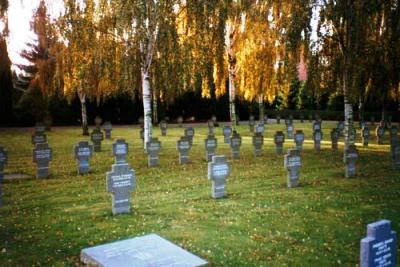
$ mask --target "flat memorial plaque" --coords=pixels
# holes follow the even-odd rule
[[[147,266],[174,267],[180,267],[203,266],[209,263],[208,262],[190,253],[167,240],[155,234],[150,234],[145,236],[133,238],[125,240],[83,249],[81,252],[81,261],[85,264],[93,266],[116,267],[143,267]]]

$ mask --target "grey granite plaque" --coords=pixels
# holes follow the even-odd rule
[[[112,148],[115,161],[116,164],[119,164],[126,163],[126,157],[129,150],[129,148],[128,143],[124,140],[126,139],[119,139],[115,142],[113,143]]]
[[[211,161],[213,156],[215,155],[217,146],[217,140],[214,135],[210,135],[207,137],[208,138],[204,140],[206,153],[206,159],[209,163]]]
[[[318,151],[321,149],[321,141],[323,137],[323,134],[321,130],[316,130],[315,132],[314,130],[313,137],[314,145],[314,149]]]
[[[242,140],[241,136],[235,131],[233,131],[232,136],[230,141],[231,151],[231,155],[233,159],[239,159],[240,157],[240,148]]]
[[[248,122],[249,124],[250,132],[254,132],[255,120],[254,115],[250,115],[249,118],[249,122]]]
[[[181,139],[177,141],[177,149],[179,153],[179,164],[187,164],[189,161],[189,153],[191,148],[190,141],[188,137],[181,137]]]
[[[340,135],[340,133],[338,129],[334,128],[333,130],[332,128],[330,135],[331,133],[331,146],[333,150],[337,150],[338,148],[338,142]]]
[[[96,116],[94,121],[95,123],[96,128],[99,129],[101,128],[102,120],[103,119],[99,116]]]
[[[4,147],[0,146],[0,208],[3,204],[2,195],[2,185],[4,177],[4,168],[6,164],[7,166],[8,160],[8,152]]]
[[[285,136],[283,132],[281,131],[277,131],[274,136],[274,142],[276,146],[276,153],[278,154],[282,154],[283,152],[283,144],[285,141]]]
[[[293,124],[288,124],[287,127],[287,135],[289,139],[292,139],[293,137]]]
[[[107,191],[112,194],[112,212],[114,215],[122,213],[130,213],[130,191],[135,188],[135,174],[134,170],[130,169],[127,163],[122,164],[112,164],[112,172],[107,172],[106,177],[106,183]]]
[[[91,141],[93,142],[94,148],[94,152],[100,152],[101,150],[101,143],[104,138],[103,135],[104,137],[103,133],[100,128],[96,128],[92,131],[91,136]]]
[[[190,145],[194,144],[193,143],[193,139],[195,132],[193,128],[194,127],[187,127],[184,132],[184,135],[189,138],[190,141]]]
[[[345,150],[344,157],[345,167],[346,165],[345,177],[348,178],[354,177],[356,174],[356,162],[358,157],[358,153],[357,149],[355,145],[351,145],[346,149]]]
[[[159,140],[156,138],[151,138],[149,142],[146,143],[147,152],[148,156],[148,166],[151,167],[158,166],[159,164],[159,153],[161,148],[161,144]]]
[[[385,131],[385,127],[381,125],[378,125],[375,132],[376,133],[377,141],[378,144],[381,145],[383,144],[383,139]]]
[[[264,143],[264,138],[262,134],[263,133],[255,133],[255,134],[252,138],[252,142],[254,149],[254,154],[257,158],[258,157],[262,155],[262,147]]]
[[[225,144],[229,144],[230,142],[230,137],[232,133],[232,128],[229,126],[225,126],[224,128],[223,126],[223,130],[224,142]]]
[[[34,149],[33,150],[33,162],[37,164],[37,178],[48,178],[49,176],[49,163],[52,159],[52,149],[50,148],[49,147],[47,143],[38,143],[40,144],[36,144]]]
[[[360,267],[396,267],[397,249],[397,237],[396,232],[391,229],[391,222],[387,220],[381,220],[367,225],[367,236],[361,240],[360,245]]]
[[[178,127],[180,127],[181,129],[183,121],[183,117],[181,116],[180,115],[177,119]]]
[[[35,145],[37,144],[42,143],[47,143],[47,138],[46,134],[45,134],[42,132],[36,132],[34,133],[36,134],[32,135],[31,140],[32,145],[36,146]]]
[[[296,145],[296,148],[300,151],[302,151],[304,141],[305,137],[303,131],[301,130],[296,130],[296,133],[294,135],[294,141]]]
[[[167,122],[163,120],[164,121],[161,121],[159,125],[161,132],[162,136],[166,136],[167,134]]]
[[[225,187],[226,179],[229,175],[230,171],[229,166],[226,161],[225,156],[213,156],[212,158],[212,162],[208,162],[208,179],[212,181],[212,183],[211,194],[213,198],[223,198],[225,195]]]
[[[363,146],[367,147],[369,142],[369,138],[370,132],[369,128],[366,126],[364,126],[361,131],[361,135]]]
[[[290,149],[284,158],[284,167],[287,169],[288,173],[287,180],[287,184],[288,188],[298,187],[299,183],[299,172],[301,165],[301,158],[300,151],[297,149]]]
[[[111,122],[108,121],[103,124],[103,129],[105,133],[105,138],[107,139],[111,139],[112,126]]]
[[[77,146],[74,147],[74,150],[75,158],[78,162],[78,173],[80,174],[84,174],[88,173],[90,168],[90,164],[89,160],[92,155],[93,151],[93,146],[88,143],[90,142],[86,141],[80,141]]]
[[[81,261],[86,265],[98,267],[171,267],[191,267],[204,266],[208,262],[190,253],[167,240],[155,234],[151,234],[145,236],[133,238],[125,240],[83,249],[81,252]]]

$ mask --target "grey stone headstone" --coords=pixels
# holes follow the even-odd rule
[[[4,168],[5,166],[8,162],[8,152],[4,147],[0,146],[0,208],[3,204],[2,195],[2,185],[4,177]]]
[[[360,241],[360,267],[396,267],[397,249],[397,237],[396,232],[391,229],[391,222],[388,220],[381,220],[367,225],[367,236]]]
[[[211,120],[209,120],[208,123],[208,135],[212,135],[216,134],[214,132],[214,122]]]
[[[148,156],[148,167],[152,167],[160,165],[159,164],[159,153],[161,148],[161,144],[159,140],[156,138],[151,138],[149,142],[146,143],[146,148]]]
[[[252,115],[250,115],[249,118],[249,122],[250,132],[254,132],[255,120],[254,116]]]
[[[356,164],[358,156],[358,152],[356,147],[355,145],[351,145],[346,149],[345,150],[344,157],[344,161],[346,166],[345,177],[348,178],[354,177],[356,174]]]
[[[277,124],[280,124],[281,115],[280,117],[279,113],[276,117]]]
[[[130,191],[135,188],[135,173],[133,169],[130,169],[127,163],[121,164],[112,164],[112,171],[106,173],[106,180],[107,192],[112,193],[112,212],[114,215],[124,213],[130,213]]]
[[[194,127],[187,127],[184,132],[184,135],[189,138],[191,146],[193,143],[193,139],[195,132],[193,128]]]
[[[88,143],[90,142],[86,141],[80,141],[74,148],[75,159],[78,161],[78,173],[80,174],[84,174],[88,173],[90,168],[90,164],[89,160],[92,155],[93,151],[93,146]]]
[[[180,127],[181,129],[183,121],[183,117],[181,116],[180,115],[177,119],[178,127]]]
[[[225,126],[223,129],[224,142],[225,144],[229,144],[230,142],[230,137],[232,133],[232,128],[229,126]]]
[[[287,127],[287,135],[289,139],[292,139],[293,137],[293,124],[288,124]]]
[[[313,132],[317,131],[317,130],[321,131],[322,129],[321,130],[321,125],[320,121],[314,121],[313,124]]]
[[[92,131],[91,136],[91,141],[93,142],[94,148],[94,152],[101,152],[101,143],[104,138],[103,132],[102,132],[100,128],[96,128]]]
[[[296,148],[300,151],[302,151],[304,141],[305,137],[303,131],[301,130],[296,130],[296,133],[294,135],[294,141],[296,145]]]
[[[115,161],[116,164],[119,164],[126,163],[126,157],[129,151],[129,148],[128,143],[124,140],[126,139],[118,139],[113,143],[112,148]]]
[[[284,166],[287,170],[288,171],[287,180],[287,184],[288,188],[298,187],[299,183],[299,172],[301,165],[301,158],[300,151],[297,149],[290,149],[284,158]]]
[[[252,142],[254,149],[254,155],[257,157],[262,155],[262,147],[264,143],[264,138],[262,134],[263,133],[255,133],[255,134],[252,138]]]
[[[46,129],[46,127],[44,123],[42,122],[37,122],[35,125],[35,133],[39,135],[41,135],[45,133]]]
[[[369,128],[366,126],[365,126],[362,128],[361,135],[363,146],[367,147],[369,142],[369,138],[370,132]]]
[[[37,131],[33,136],[32,134],[31,141],[32,145],[35,145],[41,143],[45,143],[47,142],[47,138],[46,134],[45,134],[42,132],[38,133]]]
[[[255,127],[255,132],[256,134],[260,134],[263,135],[264,133],[265,127],[263,123],[261,122],[259,122]]]
[[[103,119],[99,116],[96,116],[94,121],[95,123],[96,128],[99,129],[101,128],[102,120]]]
[[[383,143],[383,139],[385,131],[385,127],[381,125],[379,125],[376,129],[375,134],[376,132],[377,142],[380,145],[384,144]]]
[[[84,265],[102,267],[151,267],[173,267],[193,267],[204,266],[208,262],[190,253],[167,240],[155,234],[150,234],[145,236],[133,238],[97,246],[84,249],[81,252],[81,260]]]
[[[331,130],[331,146],[333,150],[336,150],[338,147],[338,142],[340,135],[340,133],[338,129],[335,128]]]
[[[215,155],[217,146],[217,140],[214,135],[210,135],[207,137],[208,138],[204,140],[206,153],[206,159],[209,163],[211,161],[213,156]]]
[[[187,137],[181,137],[181,139],[177,141],[177,149],[179,153],[179,164],[185,164],[189,162],[189,152],[191,148],[190,141],[191,140]]]
[[[283,132],[281,131],[277,131],[274,136],[274,142],[276,146],[276,153],[278,154],[282,154],[283,152],[283,145],[285,141],[285,136]]]
[[[208,179],[212,181],[212,183],[211,194],[213,198],[223,198],[225,195],[225,187],[226,179],[229,175],[230,171],[229,166],[226,161],[225,156],[213,156],[212,158],[212,162],[208,162]]]
[[[105,133],[105,138],[107,139],[111,139],[112,126],[111,122],[108,121],[103,124],[103,129]]]
[[[321,149],[321,141],[323,137],[323,134],[321,130],[317,130],[315,131],[314,131],[313,135],[314,145],[314,149],[318,151]]]
[[[162,136],[166,136],[167,134],[167,122],[165,121],[161,121],[160,124],[159,124]]]
[[[240,148],[242,140],[241,135],[234,131],[231,137],[230,143],[231,149],[231,155],[233,159],[239,159],[240,157]]]
[[[211,119],[214,125],[215,127],[217,123],[217,117],[214,115],[212,115]]]
[[[40,144],[36,144],[34,149],[33,150],[33,162],[37,164],[37,178],[48,178],[49,176],[49,163],[52,159],[52,149],[50,148],[49,147],[47,143],[38,143]]]

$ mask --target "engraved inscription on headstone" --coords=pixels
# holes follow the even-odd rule
[[[101,143],[104,138],[103,137],[103,133],[100,128],[96,128],[92,131],[91,136],[91,141],[93,142],[94,146],[94,151],[96,152],[100,152],[101,150]]]
[[[112,126],[111,122],[108,121],[103,124],[103,129],[105,133],[105,138],[107,139],[111,139]]]
[[[181,137],[181,139],[177,141],[177,149],[179,153],[179,162],[180,164],[184,164],[188,163],[189,159],[189,152],[191,148],[190,141],[188,137]]]
[[[367,225],[367,236],[360,241],[360,267],[396,267],[397,249],[397,237],[396,232],[391,229],[391,222],[388,220],[381,220]]]
[[[257,157],[262,155],[262,147],[264,143],[264,138],[262,134],[263,133],[254,133],[256,134],[252,137],[252,141],[254,149],[254,155]]]
[[[90,142],[86,141],[80,141],[77,146],[74,147],[74,150],[75,158],[78,162],[78,173],[81,174],[85,174],[89,172],[90,165],[89,160],[92,155],[93,150],[93,146],[88,143]]]
[[[35,145],[41,143],[45,143],[47,142],[47,138],[46,134],[45,134],[42,132],[35,132],[34,136],[33,134],[31,138],[32,145]]]
[[[314,145],[314,149],[318,151],[321,149],[321,141],[323,137],[323,134],[321,130],[317,130],[315,131],[314,131],[313,135]]]
[[[240,155],[240,148],[242,140],[241,136],[235,131],[234,130],[230,141],[231,151],[231,155],[233,159],[239,159]]]
[[[135,188],[135,174],[133,169],[130,169],[127,163],[122,164],[112,164],[112,172],[107,172],[106,177],[106,183],[107,191],[112,194],[112,212],[114,215],[122,213],[130,213],[130,191]]]
[[[0,205],[1,207],[3,203],[2,198],[2,184],[4,176],[4,168],[5,166],[8,162],[8,153],[6,149],[4,147],[0,146]]]
[[[338,142],[340,135],[340,133],[338,129],[334,128],[333,130],[332,128],[330,135],[331,133],[331,146],[333,150],[336,150],[338,147]]]
[[[115,141],[112,146],[113,154],[115,159],[115,163],[117,164],[126,163],[126,157],[129,150],[129,148],[128,143],[124,140],[126,139],[119,139]]]
[[[162,136],[166,136],[167,134],[167,122],[163,120],[164,121],[161,121],[159,125],[161,132]]]
[[[223,129],[224,143],[229,144],[230,142],[230,137],[232,133],[232,128],[229,126],[225,126]]]
[[[52,149],[50,148],[49,147],[47,143],[38,143],[40,144],[36,144],[34,149],[33,150],[33,162],[37,164],[37,178],[48,178],[49,174],[49,163],[52,159]]]
[[[296,130],[296,133],[294,135],[294,139],[296,146],[296,148],[300,151],[302,151],[303,145],[304,140],[305,138],[304,134],[302,130]]]
[[[151,138],[149,142],[146,143],[146,148],[148,156],[148,166],[151,167],[158,166],[159,164],[159,154],[161,147],[161,145],[160,140],[159,142],[157,138]]]
[[[344,161],[346,165],[345,177],[347,178],[354,177],[356,173],[356,162],[358,157],[358,153],[357,149],[355,145],[351,145],[346,149],[345,150],[344,157]]]
[[[381,145],[383,144],[383,136],[384,138],[385,127],[381,125],[378,125],[375,132],[376,133],[377,141],[378,144]]]
[[[369,140],[370,131],[368,127],[366,126],[364,126],[361,131],[361,135],[363,146],[368,146]]]
[[[290,188],[297,187],[299,183],[299,172],[301,165],[301,160],[300,151],[297,149],[290,149],[284,158],[284,166],[287,170],[288,171],[287,180],[287,184],[288,188]]]
[[[187,127],[184,132],[184,135],[189,138],[190,141],[190,145],[194,144],[193,143],[193,139],[195,132],[193,128],[194,127]]]
[[[208,179],[212,181],[212,183],[211,194],[213,198],[223,198],[225,194],[225,183],[226,179],[229,175],[230,171],[229,170],[229,166],[226,161],[225,156],[213,156],[212,158],[212,162],[208,162]]]
[[[205,141],[206,159],[209,163],[211,161],[213,156],[215,155],[217,146],[217,139],[213,136],[215,135],[210,135],[203,141]]]
[[[277,131],[274,136],[274,142],[276,146],[276,153],[278,154],[282,154],[283,152],[283,144],[285,141],[285,136],[282,131]]]

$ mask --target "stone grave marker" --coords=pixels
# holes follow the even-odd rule
[[[284,121],[286,126],[290,125],[291,123],[289,119],[285,119]]]
[[[252,138],[252,142],[254,149],[254,155],[257,157],[262,155],[262,147],[264,143],[264,138],[262,134],[263,133],[255,133],[253,137]]]
[[[188,137],[181,137],[181,139],[177,141],[177,149],[179,153],[179,164],[185,164],[189,162],[189,152],[191,148],[190,141]]]
[[[367,147],[369,142],[369,138],[370,132],[369,127],[365,126],[364,126],[361,131],[361,135],[362,141],[364,147]]]
[[[36,134],[41,135],[45,133],[46,129],[46,127],[44,123],[42,122],[37,122],[35,125],[35,133],[38,133]]]
[[[240,155],[240,148],[242,140],[241,136],[235,131],[234,130],[230,140],[231,151],[231,155],[233,159],[239,159]]]
[[[316,121],[313,122],[313,132],[317,131],[317,130],[321,131],[321,122],[316,120]]]
[[[159,164],[159,153],[161,148],[161,144],[159,140],[156,138],[151,138],[149,142],[146,143],[147,152],[148,156],[148,167],[152,167],[160,165]]]
[[[380,145],[384,144],[383,143],[384,134],[385,130],[384,126],[380,125],[378,125],[375,132],[377,139],[377,143]]]
[[[392,159],[394,156],[394,149],[397,144],[399,140],[398,135],[398,131],[397,126],[393,125],[390,128],[390,141],[391,151]]]
[[[6,164],[7,166],[8,160],[8,152],[4,147],[0,146],[0,205],[1,207],[3,203],[2,198],[2,185],[4,177],[4,168]]]
[[[212,120],[208,120],[208,135],[212,135],[216,134],[214,132],[214,122]]]
[[[47,143],[38,143],[40,144],[36,144],[34,149],[33,150],[33,162],[37,164],[37,178],[48,178],[49,176],[49,163],[52,159],[52,149],[50,148],[49,147]]]
[[[164,136],[168,135],[167,134],[167,122],[164,120],[160,122],[159,126],[161,131],[161,135]]]
[[[331,133],[331,147],[333,150],[337,150],[338,148],[338,142],[340,135],[340,133],[338,129],[337,128],[333,128],[335,129],[332,129],[330,135]]]
[[[34,145],[41,143],[45,143],[47,142],[47,138],[46,134],[45,134],[42,132],[35,132],[31,137],[31,141],[32,145],[36,146]]]
[[[118,164],[112,164],[112,171],[106,173],[106,180],[107,192],[112,193],[112,211],[113,215],[130,212],[130,191],[135,188],[135,173],[133,169],[130,169],[128,163],[124,163]]]
[[[217,146],[217,140],[214,135],[208,135],[207,139],[204,140],[205,146],[206,155],[205,156],[207,162],[209,162],[211,161],[213,156],[215,155]]]
[[[313,135],[314,145],[314,149],[318,151],[321,149],[321,141],[323,137],[323,134],[321,130],[317,130],[315,131],[314,131]]]
[[[126,139],[118,139],[113,143],[112,147],[115,163],[118,164],[126,163],[126,157],[129,150],[129,148],[128,143],[124,140]]]
[[[279,114],[275,116],[277,117],[276,118],[277,124],[280,124],[280,120],[281,118]]]
[[[263,135],[264,133],[265,127],[263,123],[261,122],[259,122],[255,127],[255,132],[256,134],[260,134]]]
[[[274,142],[276,146],[276,153],[278,154],[282,154],[283,152],[283,144],[285,141],[285,136],[283,132],[281,131],[277,131],[274,136]]]
[[[285,155],[284,160],[284,166],[288,171],[287,180],[287,184],[288,188],[290,188],[297,187],[299,183],[299,172],[301,165],[301,158],[300,151],[297,149],[289,149],[287,154]]]
[[[344,158],[344,162],[346,166],[345,175],[346,178],[350,178],[355,176],[356,174],[356,162],[358,157],[358,153],[357,149],[355,145],[350,145],[346,150],[345,148]]]
[[[90,168],[90,164],[89,160],[92,155],[93,151],[93,146],[88,143],[90,142],[86,141],[80,141],[74,148],[75,159],[78,161],[78,173],[80,174],[84,174],[88,173]]]
[[[232,128],[229,126],[225,126],[224,128],[223,126],[223,130],[224,142],[225,144],[229,144],[230,142],[230,137],[232,133]]]
[[[360,267],[396,267],[397,249],[397,237],[396,232],[391,229],[391,222],[388,220],[381,220],[367,225],[367,236],[360,241]]]
[[[301,152],[302,150],[305,137],[303,131],[301,130],[296,130],[296,133],[294,135],[294,139],[296,146],[297,149]]]
[[[185,130],[184,135],[189,138],[190,142],[191,147],[193,143],[193,139],[195,132],[193,128],[194,127],[187,127]]]
[[[81,262],[87,266],[110,267],[189,267],[196,267],[208,265],[208,262],[192,254],[163,238],[155,234],[151,234],[106,244],[83,249],[80,254]]]
[[[287,135],[289,139],[293,138],[293,124],[288,124],[287,127]]]
[[[96,116],[95,118],[95,122],[94,120],[96,128],[99,129],[101,128],[102,120],[103,119],[99,116]]]
[[[226,179],[229,175],[230,171],[229,166],[226,161],[225,156],[213,156],[212,161],[208,163],[208,179],[212,181],[212,185],[211,192],[212,197],[217,199],[219,198],[223,198],[225,195],[225,187]]]
[[[183,117],[181,116],[180,115],[177,119],[178,127],[180,127],[181,129],[183,121]]]
[[[100,128],[96,128],[92,131],[91,136],[91,141],[93,142],[94,146],[94,152],[101,152],[101,143],[104,138],[103,137],[103,133]]]
[[[211,119],[214,125],[212,126],[217,126],[217,117],[214,115],[212,115]]]
[[[255,121],[254,116],[255,115],[250,115],[249,118],[249,122],[250,132],[254,132]]]
[[[103,124],[103,129],[105,133],[105,138],[107,139],[111,139],[112,126],[111,122],[108,121]]]

